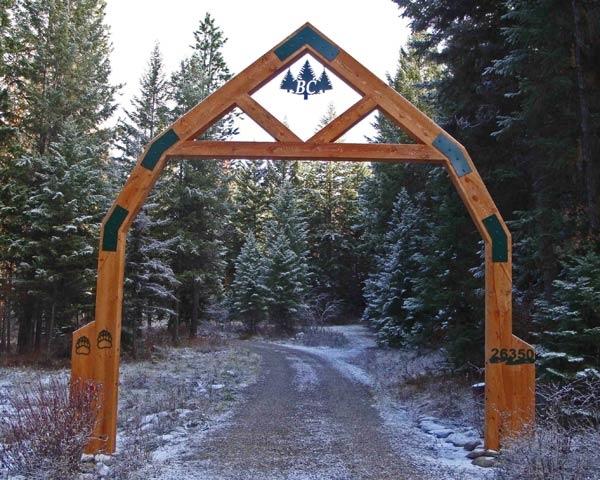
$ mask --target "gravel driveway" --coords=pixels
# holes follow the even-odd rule
[[[188,454],[170,474],[171,478],[260,480],[281,479],[291,480],[318,479],[336,480],[347,479],[424,479],[402,458],[394,453],[377,411],[372,405],[373,400],[368,387],[344,376],[323,359],[309,353],[270,343],[252,343],[251,348],[262,356],[262,373],[257,383],[250,387],[246,400],[225,426],[210,433],[196,445],[188,445]]]

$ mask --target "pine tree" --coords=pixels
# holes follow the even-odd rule
[[[265,163],[253,161],[239,161],[234,164],[230,184],[230,193],[231,213],[230,217],[231,227],[231,233],[228,237],[228,254],[235,259],[239,253],[249,233],[253,233],[260,242],[264,240],[262,233],[266,221],[270,217],[269,206],[271,201],[270,192],[267,186],[268,167]]]
[[[600,255],[594,251],[584,255],[574,256],[568,259],[559,278],[554,281],[554,293],[549,301],[542,298],[537,300],[534,318],[539,330],[537,337],[540,343],[537,353],[544,375],[554,380],[561,379],[584,378],[597,379],[600,375]]]
[[[304,216],[297,203],[297,193],[290,183],[286,182],[281,190],[275,198],[271,209],[273,218],[266,225],[266,242],[265,256],[267,260],[267,279],[266,284],[269,290],[267,305],[270,320],[286,331],[291,331],[310,287],[311,279],[308,262],[307,228]]]
[[[239,319],[244,322],[249,333],[254,334],[259,323],[267,318],[267,300],[269,292],[266,284],[267,278],[267,271],[265,257],[261,251],[253,234],[249,233],[235,263],[235,277],[231,286],[231,310],[233,317]]]
[[[0,166],[3,187],[0,194],[1,230],[11,248],[1,251],[15,266],[15,294],[19,296],[19,350],[23,352],[41,347],[43,335],[49,340],[56,326],[75,324],[80,316],[90,316],[93,282],[95,236],[100,219],[108,204],[104,174],[109,132],[102,126],[114,111],[113,96],[116,89],[109,84],[110,69],[108,32],[103,22],[105,3],[101,0],[87,0],[80,2],[47,2],[39,0],[20,0],[11,11],[12,27],[8,35],[16,51],[10,58],[6,76],[14,95],[13,111],[19,112],[12,125],[18,128],[22,153]]]
[[[270,222],[267,229],[266,264],[267,275],[265,284],[267,288],[266,305],[269,318],[272,323],[285,332],[291,332],[294,327],[294,321],[297,317],[303,305],[307,282],[307,269],[306,260],[300,257],[295,253],[285,232],[276,222]]]
[[[281,83],[280,88],[289,91],[287,92],[292,92],[296,90],[296,82],[293,77],[290,70],[289,68],[284,78]]]
[[[371,274],[365,283],[365,298],[367,305],[362,318],[372,323],[378,331],[378,338],[381,343],[394,346],[400,345],[419,328],[418,317],[415,313],[419,310],[420,304],[414,296],[414,282],[417,275],[418,265],[415,259],[420,250],[420,239],[423,234],[423,211],[409,195],[404,188],[398,195],[393,211],[389,230],[386,234],[382,254],[377,257],[377,271]],[[422,200],[417,196],[417,201]]]
[[[171,238],[165,238],[162,233],[169,223],[167,219],[158,219],[149,212],[156,209],[156,192],[152,192],[134,221],[128,236],[126,261],[123,330],[124,330],[124,346],[129,349],[136,358],[139,344],[143,337],[140,327],[144,316],[150,325],[153,318],[161,318],[174,314],[175,297],[173,292],[177,282],[169,262],[175,240]],[[168,124],[168,110],[167,106],[168,94],[160,50],[157,43],[152,51],[147,69],[140,81],[140,92],[132,101],[133,110],[126,112],[126,118],[120,121],[118,127],[117,146],[120,151],[120,156],[116,158],[116,172],[121,178],[114,183],[121,185],[133,167],[144,146]]]
[[[305,212],[308,225],[308,237],[310,248],[310,267],[313,274],[315,286],[320,293],[343,302],[348,309],[354,310],[360,307],[361,285],[363,279],[360,275],[360,257],[357,253],[358,237],[353,227],[358,220],[358,190],[368,172],[364,164],[352,162],[307,162],[302,164],[299,174],[301,186],[299,190],[301,205]],[[334,108],[331,104],[317,128],[322,128],[337,116]]]
[[[22,205],[18,230],[9,232],[17,239],[7,253],[20,260],[16,274],[18,289],[22,296],[35,295],[35,299],[27,300],[21,303],[18,345],[20,352],[42,348],[42,334],[46,334],[46,344],[51,344],[56,327],[66,326],[81,313],[90,314],[92,307],[92,289],[94,282],[95,245],[97,241],[98,225],[107,205],[107,191],[101,173],[106,167],[100,164],[107,147],[95,143],[94,139],[77,130],[75,122],[63,124],[62,132],[43,155],[36,153],[23,156],[14,163],[12,171],[21,179],[29,177],[32,170],[37,173],[26,186],[14,186],[10,190],[15,196],[12,205]]]
[[[320,92],[324,92],[332,89],[333,88],[330,80],[325,70],[324,69],[317,83],[317,88]]]
[[[178,310],[171,320],[171,330],[174,340],[177,341],[180,322],[187,322],[190,337],[196,335],[200,317],[207,305],[221,295],[226,263],[223,237],[228,211],[228,197],[226,177],[222,162],[206,160],[201,162],[181,161],[166,169],[159,192],[160,215],[171,223],[163,229],[170,238],[176,238],[172,266],[180,285],[177,292]],[[194,33],[193,55],[181,63],[179,70],[173,75],[170,83],[174,107],[171,112],[172,119],[178,117],[222,85],[231,76],[223,57],[222,50],[226,37],[208,13]],[[234,134],[233,117],[228,116],[202,134],[203,139],[223,140]]]
[[[307,100],[309,95],[307,86],[309,82],[314,81],[316,78],[311,66],[308,60],[306,61],[301,69],[297,78],[297,82],[303,82],[305,86],[304,93],[304,99]]]

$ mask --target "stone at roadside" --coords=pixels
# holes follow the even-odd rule
[[[485,452],[485,456],[488,457],[497,457],[499,454],[499,452],[495,450],[490,449],[486,449]]]
[[[93,454],[87,454],[83,453],[81,458],[81,462],[85,463],[94,462],[95,460],[95,458]]]
[[[472,451],[481,444],[481,441],[479,440],[473,440],[466,443],[463,448],[467,451]]]
[[[97,474],[103,477],[107,477],[110,473],[110,468],[107,466],[101,463],[97,464]]]
[[[113,457],[109,455],[101,454],[97,454],[95,458],[96,462],[98,463],[102,463],[108,466],[111,466],[114,462]]]
[[[450,443],[456,447],[465,447],[463,446],[474,439],[467,437],[464,435],[460,433],[454,433],[446,438],[446,442]]]
[[[428,433],[430,433],[436,437],[441,439],[445,439],[446,438],[453,433],[452,430],[448,429],[440,429],[438,430],[433,430]]]
[[[485,456],[485,450],[483,449],[474,449],[474,450],[470,452],[465,456],[470,459],[474,459],[483,456]]]
[[[472,462],[472,464],[480,467],[487,468],[492,467],[495,465],[496,461],[495,459],[483,456],[482,456],[475,458]]]

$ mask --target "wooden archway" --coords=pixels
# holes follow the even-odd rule
[[[407,162],[444,165],[485,243],[485,446],[497,450],[503,438],[517,434],[534,420],[535,390],[534,352],[532,347],[512,334],[512,270],[510,233],[465,148],[422,112],[311,25],[307,23],[172,124],[170,128],[152,141],[140,157],[118,197],[102,222],[96,294],[95,320],[74,332],[72,350],[72,380],[79,383],[91,381],[101,384],[102,396],[99,421],[94,437],[88,445],[88,452],[115,452],[120,345],[126,233],[167,162],[174,158],[199,159],[254,159]],[[362,99],[305,142],[254,100],[251,95],[307,52],[312,55],[362,95]],[[376,109],[381,110],[412,138],[417,144],[360,144],[332,143]],[[196,139],[213,124],[237,106],[274,138],[277,142],[200,141]]]

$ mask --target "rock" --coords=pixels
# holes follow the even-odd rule
[[[432,421],[428,420],[424,420],[420,422],[420,428],[427,432],[428,433],[430,433],[435,430],[444,430],[446,429],[442,426]]]
[[[499,454],[499,452],[495,450],[490,449],[486,449],[484,455],[484,456],[489,457],[497,457]]]
[[[114,462],[112,456],[103,454],[100,454],[96,455],[96,462],[98,463],[102,463],[108,466],[112,465]]]
[[[474,384],[471,386],[472,392],[475,396],[484,396],[485,390],[485,383],[476,383],[478,384]]]
[[[469,442],[473,440],[472,439],[467,437],[464,435],[460,433],[454,433],[452,434],[446,438],[446,442],[450,443],[455,446],[458,447],[462,447]]]
[[[468,442],[462,447],[467,451],[472,451],[481,444],[481,441],[479,440],[473,440]]]
[[[483,456],[482,456],[475,458],[472,462],[472,464],[480,467],[487,468],[492,467],[495,465],[496,461],[495,459]]]
[[[110,474],[110,468],[102,463],[98,463],[97,465],[97,469],[96,469],[99,476],[106,477]]]
[[[220,390],[224,388],[226,386],[222,384],[213,384],[212,386],[211,384],[211,389],[214,390]]]
[[[86,463],[94,462],[95,460],[95,458],[93,454],[87,454],[83,453],[81,458],[81,462]]]
[[[430,433],[438,438],[442,439],[446,438],[453,433],[452,430],[448,429],[440,429],[438,430],[432,430]]]
[[[474,449],[474,450],[470,452],[465,456],[470,459],[474,459],[485,455],[485,450],[483,449]]]

